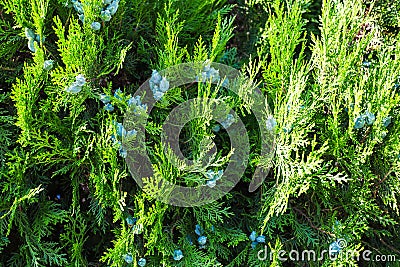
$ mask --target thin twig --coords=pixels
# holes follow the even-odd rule
[[[400,251],[398,250],[392,246],[388,244],[378,235],[378,237],[382,244],[383,244],[388,248],[400,255]]]
[[[300,214],[306,218],[312,228],[330,236],[334,237],[336,236],[332,233],[326,231],[318,227],[317,227],[313,224],[311,219],[301,210],[295,207],[292,207],[292,209],[296,211]]]
[[[15,71],[16,69],[17,68],[12,68],[0,66],[1,70],[8,71]]]
[[[325,211],[332,211],[342,208],[342,206],[338,206],[334,208],[328,208],[320,210],[324,212]]]
[[[389,169],[389,170],[385,175],[378,183],[376,186],[378,186],[386,180],[389,176],[392,170],[392,168]]]
[[[361,240],[361,244],[362,243],[367,246],[373,249],[377,252],[382,255],[383,253],[378,249],[372,246],[366,242]]]
[[[381,180],[376,184],[374,192],[373,191],[374,198],[376,198],[376,194],[378,190],[380,185],[388,178],[392,170],[392,168],[389,169],[389,170]]]

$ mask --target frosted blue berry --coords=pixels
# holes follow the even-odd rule
[[[126,158],[127,156],[127,151],[122,145],[119,149],[119,154],[122,158]]]
[[[329,254],[331,255],[335,255],[339,254],[339,253],[341,249],[341,248],[338,242],[336,241],[332,242],[329,246]]]
[[[35,41],[37,41],[39,43],[44,43],[45,39],[44,35],[43,37],[42,35],[42,39],[39,34],[35,34],[35,38],[34,36]]]
[[[219,70],[217,70],[214,68],[210,68],[210,70],[207,74],[207,78],[212,80],[212,82],[216,82],[220,80]]]
[[[79,93],[82,89],[81,85],[80,87],[76,82],[73,82],[66,90],[66,92],[74,94]]]
[[[208,64],[204,66],[203,69],[204,72],[208,73],[212,67],[211,68],[210,64]],[[208,59],[207,61],[209,62]]]
[[[366,111],[364,115],[365,120],[367,124],[371,126],[375,122],[375,118],[376,119],[374,114],[368,111]]]
[[[136,136],[137,135],[137,131],[135,129],[127,131],[124,137],[127,138],[131,138]]]
[[[389,116],[390,117],[385,117],[382,122],[382,123],[384,127],[388,127],[390,125],[391,121],[391,117]]]
[[[154,84],[150,86],[151,90],[152,90],[153,94],[160,91],[159,86],[159,84]]]
[[[91,28],[96,31],[99,30],[100,30],[101,26],[102,25],[98,22],[92,22],[91,24]]]
[[[203,245],[202,246],[206,244],[207,238],[206,236],[200,236],[197,241],[198,241],[199,245]]]
[[[213,179],[215,174],[213,170],[208,170],[205,174],[205,176],[209,179]]]
[[[202,227],[201,226],[197,224],[195,227],[195,233],[200,236],[202,235],[203,231]]]
[[[164,93],[159,91],[155,92],[153,95],[154,99],[158,101],[159,100],[163,97]]]
[[[219,132],[220,130],[220,126],[218,125],[216,125],[211,129],[215,132]]]
[[[234,117],[233,115],[229,113],[225,119],[225,120],[221,122],[221,125],[226,129],[230,127],[235,121]]]
[[[265,243],[265,236],[261,235],[257,237],[256,240],[258,243]]]
[[[111,4],[112,0],[103,0],[103,4],[106,5],[107,5]]]
[[[115,0],[107,7],[108,12],[109,11],[112,17],[116,12],[117,12],[118,8],[119,1]]]
[[[116,128],[117,135],[121,137],[126,135],[126,129],[124,127],[122,123],[117,123]]]
[[[290,134],[293,129],[293,127],[291,126],[287,126],[283,128],[283,132],[289,134]]]
[[[85,75],[80,74],[78,75],[77,75],[75,79],[76,79],[76,84],[79,86],[84,86],[86,84],[86,80],[84,76]]]
[[[209,179],[211,180],[207,180],[206,185],[207,186],[210,188],[214,188],[216,185],[216,179]]]
[[[162,77],[158,72],[157,70],[153,70],[152,73],[152,75],[150,79],[150,82],[155,84],[159,84],[161,82],[162,78]]]
[[[128,225],[129,226],[131,227],[136,223],[137,219],[132,217],[133,216],[130,216],[126,218],[126,221]]]
[[[127,102],[129,106],[135,105],[136,106],[140,106],[141,104],[140,96],[135,96],[137,97],[130,97]]]
[[[212,170],[208,170],[205,174],[205,175],[208,179],[206,183],[207,186],[211,188],[215,187],[216,185],[217,180],[218,180],[222,177],[223,173],[223,170],[219,170],[217,173]]]
[[[146,259],[142,258],[141,257],[138,261],[138,265],[141,267],[144,267],[146,264]]]
[[[104,94],[100,94],[100,101],[102,101],[104,105],[105,104],[106,104],[110,102],[111,100],[111,99],[108,95]]]
[[[25,35],[28,39],[30,38],[34,39],[36,34],[30,29],[29,28],[25,28]]]
[[[80,14],[83,14],[84,12],[83,8],[82,3],[81,3],[78,1],[77,1],[73,3],[73,6],[76,11]]]
[[[222,171],[224,170],[217,170],[219,171],[215,174],[214,178],[217,180],[219,180],[222,176],[224,172]]]
[[[364,116],[357,116],[359,117],[355,118],[354,123],[355,124],[354,127],[355,129],[359,129],[363,128],[365,124],[365,120]]]
[[[159,86],[159,90],[164,93],[169,89],[169,81],[165,78],[167,77],[163,77],[161,81],[160,82]]]
[[[117,139],[114,134],[112,134],[110,140],[111,138],[112,143],[115,144],[117,143]]]
[[[118,88],[114,93],[114,97],[117,99],[122,100],[122,97],[121,96],[123,95],[121,90]]]
[[[114,108],[112,104],[111,103],[107,103],[104,107],[105,110],[111,112],[115,109]]]
[[[363,67],[368,68],[371,66],[371,62],[365,61],[362,62]]]
[[[147,104],[141,104],[140,106],[143,110],[147,110]]]
[[[107,22],[111,20],[111,14],[109,10],[103,10],[105,11],[101,11],[100,16],[100,17],[103,21]]]
[[[249,238],[251,241],[255,241],[256,239],[257,234],[256,234],[255,230],[254,232],[253,230],[249,236]]]
[[[84,14],[80,14],[79,13],[78,18],[83,24],[85,19]]]
[[[173,257],[175,261],[179,261],[180,260],[184,257],[182,251],[180,250],[174,250],[174,254]]]
[[[227,78],[225,78],[221,85],[224,87],[228,87],[229,85],[229,79]]]
[[[57,200],[60,200],[61,197],[60,194],[57,194],[56,196]]]
[[[126,253],[123,257],[125,261],[125,262],[129,264],[133,262],[133,258],[131,253],[127,254]]]
[[[29,38],[28,41],[28,49],[34,53],[36,52],[35,45],[35,40],[33,38]]]
[[[52,60],[47,60],[45,61],[44,61],[43,65],[43,69],[47,71],[51,70],[53,67],[54,61]]]
[[[128,104],[128,106],[134,106],[143,110],[147,110],[147,104],[142,104],[140,97],[141,96],[138,96],[134,97],[130,97],[127,102]],[[136,109],[135,107],[135,111],[136,113]]]
[[[152,90],[154,99],[157,100],[157,101],[161,99],[164,94],[169,88],[169,81],[165,78],[167,77],[163,77],[155,70],[153,70],[152,75],[149,81],[149,85],[151,90]]]
[[[209,64],[205,66],[204,66],[203,70],[201,74],[201,82],[205,82],[209,80],[211,80],[211,82],[216,82],[220,80],[219,70],[214,69],[216,68],[210,67],[210,64]],[[198,81],[200,80],[199,77],[196,77],[196,81]]]
[[[275,128],[277,124],[277,123],[273,116],[271,115],[269,115],[266,121],[266,127],[269,131],[273,131]]]
[[[259,243],[255,241],[251,243],[252,250],[253,249],[255,249],[258,244]]]

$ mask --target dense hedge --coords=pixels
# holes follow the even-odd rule
[[[400,42],[400,5],[395,1],[380,0],[375,2],[342,0],[304,1],[255,0],[243,1],[207,0],[179,1],[105,0],[0,0],[0,7],[0,168],[0,266],[328,266],[382,266],[382,262],[343,256],[352,251],[361,255],[368,249],[372,256],[386,256],[385,266],[397,266],[394,257],[400,260]],[[211,190],[224,179],[223,172],[234,153],[226,130],[237,121],[231,117],[218,124],[212,114],[212,106],[223,101],[237,113],[246,128],[250,149],[246,171],[238,184],[219,200],[197,207],[177,207],[158,200],[161,191],[156,182],[161,178],[180,185],[203,186]],[[181,130],[180,139],[183,154],[199,164],[214,142],[219,151],[205,167],[179,165],[162,140],[162,126],[173,108],[197,96],[212,98],[217,102],[200,104],[204,117],[192,120]],[[130,136],[146,148],[154,169],[154,176],[141,186],[133,178],[125,160],[128,153],[121,140]],[[163,70],[189,61],[204,65],[204,81],[169,89],[170,81],[163,77]],[[209,82],[217,73],[207,66],[217,62],[240,70],[250,81],[236,94]],[[259,112],[265,115],[262,121],[275,136],[275,152],[272,160],[261,153],[262,138],[251,98],[257,87],[267,99]],[[140,139],[136,130],[127,130],[122,123],[125,115],[133,107],[136,115],[148,119],[145,138]],[[314,260],[283,260],[278,250],[297,251],[314,250],[318,256],[327,249],[327,256]],[[158,100],[148,118],[145,114],[149,107],[143,98],[134,98],[135,91],[150,78],[150,98]],[[252,193],[247,189],[258,166],[269,172],[261,187]],[[266,248],[273,253],[261,260],[259,251]]]

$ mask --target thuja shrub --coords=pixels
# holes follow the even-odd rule
[[[0,263],[4,266],[295,266],[381,266],[382,262],[394,266],[399,259],[400,127],[400,34],[393,28],[396,12],[385,9],[391,16],[377,16],[379,9],[390,4],[330,0],[318,1],[247,1],[234,4],[225,0],[186,1],[68,0],[2,0],[0,15],[0,115],[0,188]],[[183,207],[167,204],[171,196],[159,186],[161,180],[189,187],[201,187],[211,191],[223,184],[229,162],[238,158],[238,149],[232,149],[229,131],[239,120],[243,123],[250,146],[244,173],[238,183],[220,198],[207,204]],[[215,99],[210,102],[193,102],[193,106],[203,117],[191,119],[177,134],[182,154],[195,164],[179,160],[163,139],[163,124],[176,107],[198,97]],[[149,155],[153,174],[140,183],[127,164],[131,149]],[[163,72],[178,65],[193,62],[201,66],[193,83],[173,87],[173,78]],[[221,63],[241,71],[248,81],[240,85],[236,94],[225,88],[234,83],[222,75],[213,63]],[[262,151],[264,127],[274,135],[273,156],[265,156]],[[128,111],[138,123],[144,123],[145,135],[124,120]],[[249,191],[254,173],[261,169],[266,175],[258,186]],[[223,116],[218,122],[212,111],[223,106]],[[258,107],[252,99],[256,91],[263,100],[263,105]],[[143,83],[150,89],[143,95],[134,95]],[[124,140],[139,145],[130,148]],[[257,112],[264,115],[257,121]],[[386,28],[392,27],[388,38]]]

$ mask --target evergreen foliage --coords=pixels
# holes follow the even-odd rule
[[[0,266],[254,266],[383,266],[378,262],[370,262],[344,257],[319,259],[315,261],[282,261],[278,250],[313,250],[318,254],[336,246],[338,256],[350,251],[371,250],[374,255],[394,255],[400,261],[400,44],[399,22],[400,7],[396,1],[302,0],[258,0],[233,2],[224,0],[183,1],[95,0],[0,0],[0,23],[0,207]],[[193,207],[176,207],[157,200],[164,192],[157,186],[162,179],[181,185],[214,187],[234,153],[227,133],[212,115],[213,107],[223,101],[236,112],[245,125],[251,146],[248,166],[240,182],[223,198],[205,205]],[[219,85],[202,82],[171,89],[164,94],[159,86],[160,99],[147,117],[145,102],[132,96],[141,84],[161,70],[186,62],[222,63],[241,70],[249,79],[236,95]],[[208,102],[195,101],[192,107],[205,116],[187,122],[180,135],[182,153],[195,163],[190,165],[176,157],[162,140],[162,125],[174,107],[197,96],[216,100]],[[121,142],[128,137],[146,146],[155,174],[145,180],[142,187],[132,178],[125,161],[126,151]],[[276,135],[273,160],[261,154],[261,134],[253,113],[251,97],[257,87],[262,92],[273,115],[265,119]],[[124,114],[132,111],[132,105],[139,125],[147,119],[145,140],[122,126]],[[262,185],[253,193],[248,188],[257,166],[271,170]],[[260,248],[272,253],[263,260],[259,258]],[[206,167],[202,166],[205,155],[211,155]],[[345,248],[338,245],[339,239],[346,242]],[[217,152],[211,153],[216,144]]]

